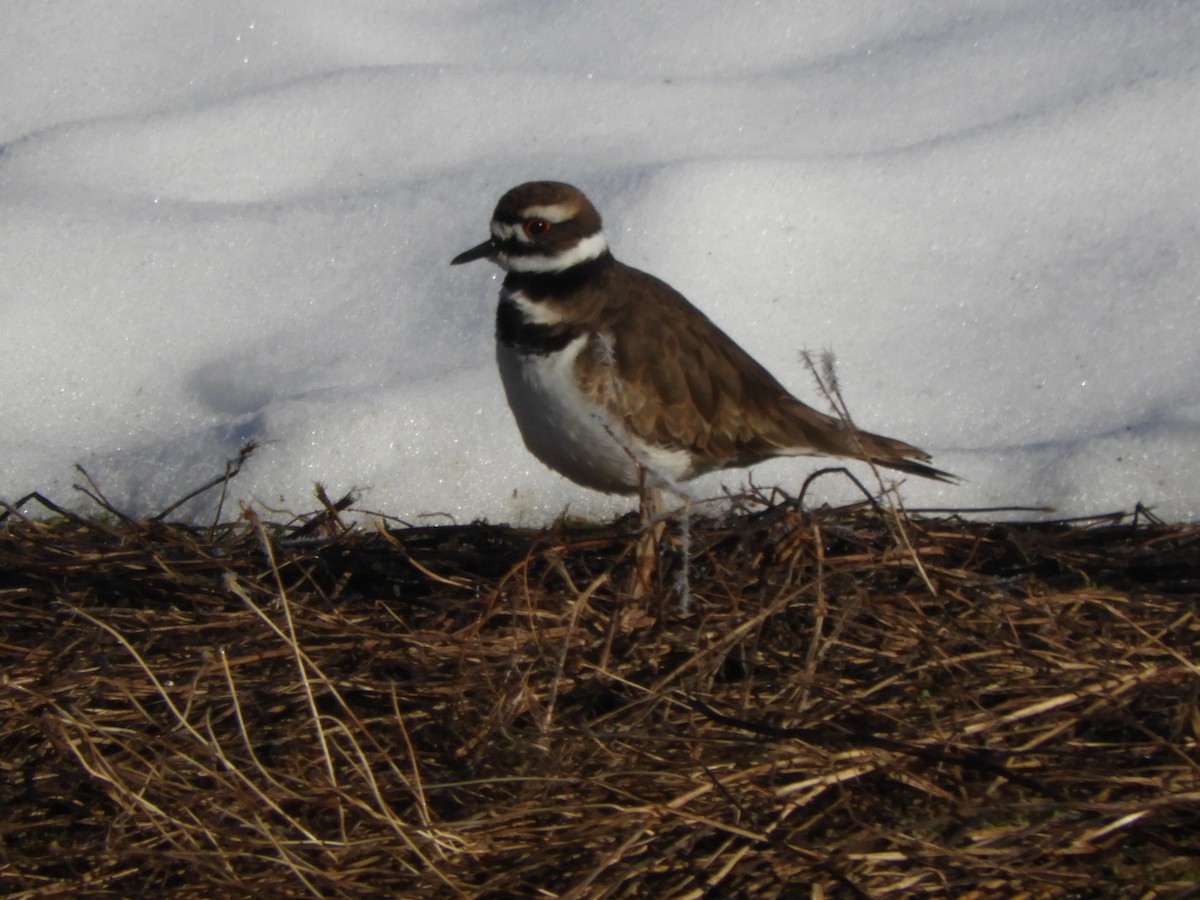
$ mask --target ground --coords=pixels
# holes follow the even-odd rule
[[[267,523],[253,514],[214,528],[52,512],[40,521],[7,514],[0,535],[0,891],[15,897],[87,896],[774,897],[1187,896],[1200,876],[1199,527],[1165,525],[1144,513],[1073,523],[1009,524],[905,515],[885,505],[813,510],[777,493],[740,497],[723,517],[670,526],[652,593],[638,602],[624,594],[634,562],[636,521],[523,530],[487,525],[345,527],[336,504],[298,523]]]

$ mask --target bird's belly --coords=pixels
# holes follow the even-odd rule
[[[561,350],[546,354],[526,354],[501,342],[497,346],[497,360],[507,399],[528,450],[546,465],[585,487],[612,493],[635,493],[641,485],[642,464],[655,480],[669,484],[689,476],[686,454],[656,451],[630,439],[621,425],[583,393],[576,379],[575,360],[587,348],[587,335],[581,335]]]

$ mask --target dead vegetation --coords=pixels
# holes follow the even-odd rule
[[[636,542],[632,524],[528,531],[489,525],[343,530],[335,503],[310,522],[271,526],[249,515],[233,525],[203,528],[118,517],[26,519],[11,510],[0,529],[0,892],[15,897],[865,897],[1186,897],[1200,878],[1200,526],[1167,526],[1141,513],[1073,523],[1013,525],[966,521],[954,515],[898,517],[869,505],[812,511],[777,494],[746,497],[721,519],[691,522],[688,608],[677,603],[678,556],[668,549],[655,591],[638,603],[624,596]]]

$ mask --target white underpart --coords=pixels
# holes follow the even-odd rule
[[[495,256],[496,262],[508,271],[527,273],[546,273],[563,271],[575,265],[599,258],[607,251],[607,244],[603,232],[597,232],[580,240],[571,247],[564,250],[555,255],[541,255],[525,256],[511,255],[498,251]],[[497,227],[493,226],[493,235]]]
[[[688,452],[648,446],[629,435],[622,424],[589,400],[579,388],[574,367],[578,356],[588,347],[588,335],[580,335],[559,352],[548,354],[524,354],[505,344],[497,345],[497,362],[507,397],[527,448],[546,465],[582,485],[610,493],[634,493],[641,487],[643,470],[655,481],[675,483],[691,475],[691,460]]]

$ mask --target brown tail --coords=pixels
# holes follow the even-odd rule
[[[913,446],[899,440],[867,432],[858,432],[856,436],[868,461],[878,466],[952,484],[960,482],[959,477],[925,464],[921,462],[931,458],[929,454]]]

